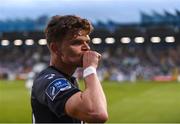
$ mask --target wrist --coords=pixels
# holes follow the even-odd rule
[[[96,68],[92,66],[90,66],[86,67],[83,71],[83,78],[85,78],[90,75],[92,74],[96,74]]]

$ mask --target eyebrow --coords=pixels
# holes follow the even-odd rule
[[[77,41],[75,40],[80,41],[86,41],[90,42],[90,38],[88,38],[85,40],[80,38],[76,38],[78,39],[74,39],[70,41]]]
[[[84,38],[76,38],[69,41],[72,42],[77,41],[75,42],[80,41],[85,41],[89,43],[90,43],[91,39],[90,39],[89,35],[85,35],[88,37]]]
[[[80,42],[84,41],[90,43],[90,39],[86,40],[79,39],[78,39],[71,40],[71,43],[76,42]]]

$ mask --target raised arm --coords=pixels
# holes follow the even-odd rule
[[[68,115],[75,118],[82,120],[86,122],[106,122],[108,118],[107,108],[107,104],[105,95],[102,88],[101,84],[96,73],[94,72],[89,75],[85,77],[84,78],[85,85],[85,89],[83,92],[79,92],[70,97],[67,101],[65,106],[65,110]],[[100,54],[94,51],[88,51],[84,53],[83,60],[83,66],[84,70],[90,67],[91,67],[90,71],[93,71],[92,67],[96,72],[96,68],[97,68],[100,56]]]

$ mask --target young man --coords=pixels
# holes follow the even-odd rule
[[[89,35],[92,30],[92,26],[88,20],[76,16],[69,15],[65,16],[54,16],[50,21],[45,31],[46,37],[51,58],[49,67],[41,72],[36,78],[33,85],[32,90],[31,102],[33,115],[33,121],[36,123],[48,122],[77,123],[82,121],[85,122],[106,122],[108,118],[107,107],[106,99],[100,82],[97,76],[96,71],[101,55],[95,51],[91,51],[89,45],[90,40]],[[85,90],[81,92],[75,79],[72,75],[78,66],[84,68],[83,75],[85,86]]]

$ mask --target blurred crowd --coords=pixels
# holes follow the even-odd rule
[[[28,74],[29,73],[33,71],[39,71],[37,70],[43,66],[47,66],[49,59],[49,52],[46,46],[21,46],[17,47],[13,46],[11,47],[1,47],[0,54],[1,58],[0,65],[0,78],[12,80],[17,79],[26,79]]]
[[[131,81],[133,82],[137,80],[176,80],[179,74],[180,64],[180,47],[178,44],[177,46],[165,48],[154,48],[149,46],[137,48],[135,47],[128,47],[108,48],[101,51],[102,56],[102,60],[98,69],[98,74],[101,80],[105,80],[106,79],[116,81]],[[30,77],[32,78],[34,75],[44,68],[48,66],[49,62],[49,52],[47,46],[22,46],[18,47],[12,46],[14,47],[1,47],[0,54],[1,58],[0,59],[0,78],[3,79],[13,80],[16,79],[26,79]],[[76,75],[80,78],[82,73],[81,74],[82,69],[78,70]]]
[[[112,49],[109,50],[102,53],[103,59],[102,64],[100,69],[101,73],[106,72],[107,78],[111,80],[120,81],[128,80],[129,81],[134,81],[143,79],[144,80],[160,80],[165,81],[176,80],[179,74],[180,64],[180,58],[179,60],[180,54],[180,46],[176,46],[178,47],[160,48],[145,47],[143,48],[117,48],[116,50]]]

